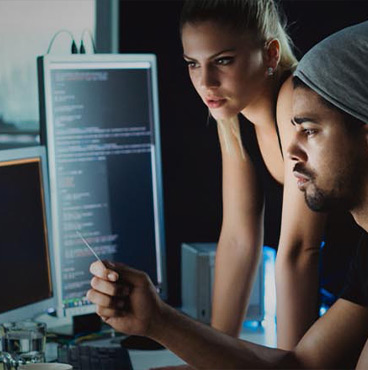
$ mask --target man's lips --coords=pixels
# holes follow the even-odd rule
[[[301,173],[297,171],[293,171],[293,173],[297,180],[297,185],[300,190],[302,190],[304,188],[305,184],[309,182],[310,180],[310,178],[304,174]]]
[[[225,104],[226,100],[225,98],[217,97],[207,97],[209,98],[205,98],[206,105],[210,108],[218,108]]]

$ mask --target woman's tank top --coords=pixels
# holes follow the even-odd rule
[[[263,193],[265,206],[264,225],[264,245],[277,249],[280,231],[283,194],[283,186],[276,181],[269,172],[265,164],[259,148],[254,125],[242,116],[239,116],[242,140],[245,149],[249,155],[254,165]]]

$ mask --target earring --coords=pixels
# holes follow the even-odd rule
[[[269,76],[273,76],[274,72],[274,69],[272,67],[268,67],[267,71],[267,75]]]

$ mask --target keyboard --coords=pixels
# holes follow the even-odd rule
[[[133,369],[128,350],[120,346],[112,347],[100,347],[80,345],[76,346],[68,346],[65,360],[63,361],[73,366],[73,370],[133,370]]]

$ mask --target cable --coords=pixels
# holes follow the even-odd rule
[[[78,54],[78,49],[76,44],[74,40],[72,41],[71,52],[73,54]]]
[[[86,52],[82,38],[81,41],[79,51],[80,54],[85,54]]]
[[[71,48],[71,52],[72,54],[76,54],[78,53],[78,49],[74,38],[72,33],[69,31],[65,29],[62,29],[55,33],[51,40],[46,54],[49,54],[51,50],[53,44],[57,36],[58,36],[62,33],[66,33],[69,34],[72,40]]]
[[[79,53],[81,54],[85,54],[86,52],[84,41],[84,37],[85,33],[88,33],[92,47],[93,53],[96,53],[96,48],[93,36],[92,37],[92,32],[88,29],[84,29],[82,32],[81,36],[81,40],[79,49]]]
[[[89,29],[85,29],[82,31],[80,44],[79,49],[79,51],[76,42],[73,35],[69,30],[63,29],[55,33],[51,40],[46,54],[49,54],[55,40],[61,33],[65,33],[69,34],[72,40],[71,49],[71,53],[74,54],[78,54],[78,52],[81,54],[86,54],[86,50],[84,40],[85,33],[88,33],[92,47],[93,53],[96,53],[96,48],[94,40],[92,33]]]

